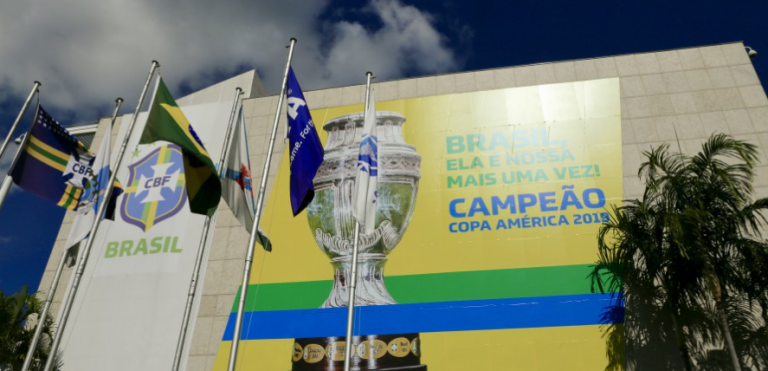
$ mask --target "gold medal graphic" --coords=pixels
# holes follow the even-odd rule
[[[411,349],[411,344],[408,339],[403,337],[399,337],[389,342],[387,351],[391,355],[400,358],[404,357],[408,355]]]

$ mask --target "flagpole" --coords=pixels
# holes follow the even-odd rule
[[[191,312],[195,295],[206,244],[212,220],[212,216],[206,216],[203,232],[198,251],[191,280],[186,304],[182,321],[182,325],[177,343],[172,370],[175,371],[179,370],[184,344],[188,329]],[[218,163],[219,179],[224,171],[224,165],[230,144],[234,118],[241,102],[240,98],[243,93],[242,88],[236,87],[235,97],[225,136],[225,141],[222,147],[220,158]]]
[[[270,169],[272,154],[275,143],[277,130],[286,88],[287,80],[294,49],[297,39],[291,37],[290,42],[288,56],[283,78],[272,130],[269,143],[261,181],[260,183],[254,217],[254,221],[250,235],[240,292],[232,343],[228,366],[228,371],[234,371],[236,363],[238,348],[242,330],[242,325],[246,300],[247,296],[248,285],[250,281],[251,268],[262,210],[264,196]]]
[[[68,246],[63,253],[52,283],[47,295],[42,313],[39,315],[36,329],[22,368],[22,371],[28,371],[31,365],[35,350],[39,341],[50,307],[54,298],[57,286],[61,276],[63,267],[65,263],[67,254],[70,252],[72,246]],[[119,110],[124,99],[117,97],[110,125],[113,125],[116,119]],[[55,357],[54,353],[49,353],[49,357]]]
[[[35,81],[32,89],[20,111],[0,149],[0,158],[2,157],[12,139],[13,135],[21,120],[35,94],[39,92],[40,82]],[[12,177],[10,176],[10,172],[14,166],[11,166],[6,175],[0,188],[0,210],[10,189],[12,181]],[[15,156],[14,155],[13,163],[15,163],[19,155],[22,153],[23,145],[20,145]],[[29,130],[33,127],[34,123],[32,124]]]
[[[14,133],[22,118],[33,98],[35,94],[39,92],[39,88],[42,84],[38,81],[34,81],[34,85],[20,111],[16,119],[11,127],[9,132],[0,149],[0,158],[6,150],[8,145],[12,139]]]
[[[344,371],[350,371],[352,350],[354,312],[355,296],[357,276],[357,268],[359,244],[360,223],[355,217],[355,225],[351,272],[351,276],[349,280],[349,289],[348,310],[346,334],[345,352]],[[371,86],[372,72],[367,72],[366,92],[364,114],[366,115],[369,108],[370,90]]]
[[[22,369],[22,371],[28,371],[33,359],[35,350],[36,350],[42,331],[45,326],[45,322],[58,284],[62,273],[63,268],[66,263],[66,256],[69,252],[69,249],[65,249],[63,252],[52,282],[47,295],[42,313],[38,317],[36,328],[33,338],[28,350]],[[53,357],[53,355],[49,353],[49,357]]]
[[[111,173],[104,196],[103,202],[100,203],[85,246],[79,260],[76,272],[64,305],[62,315],[51,348],[50,355],[45,366],[44,371],[51,371],[53,367],[53,363],[71,310],[81,278],[97,233],[98,227],[106,209],[113,190],[113,186],[125,152],[128,143],[131,137],[132,131],[146,96],[152,77],[159,66],[158,62],[153,60],[150,71],[143,89],[138,103],[128,127],[124,138],[118,153],[114,169]],[[117,116],[114,115],[112,124]]]

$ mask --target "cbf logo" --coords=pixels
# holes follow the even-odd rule
[[[92,168],[95,160],[95,155],[92,153],[79,150],[72,151],[66,167],[63,173],[63,180],[69,184],[79,188],[89,188],[94,176]]]
[[[170,144],[159,147],[143,158],[129,166],[129,180],[121,206],[121,213],[123,220],[140,228],[145,232],[158,223],[171,217],[178,213],[186,203],[187,195],[185,185],[183,157],[180,147]]]

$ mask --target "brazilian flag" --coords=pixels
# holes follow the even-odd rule
[[[164,83],[162,78],[158,77],[155,96],[150,108],[147,123],[140,139],[140,144],[147,144],[159,141],[166,141],[180,146],[183,152],[185,177],[190,208],[191,212],[211,216],[215,212],[221,196],[221,185],[211,158],[197,135],[177,104]]]

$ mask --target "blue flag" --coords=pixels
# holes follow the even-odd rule
[[[46,112],[42,107],[38,106],[28,141],[19,156],[10,173],[14,182],[23,189],[40,197],[51,201],[62,207],[76,211],[82,206],[90,202],[94,188],[94,163],[96,156],[83,143],[73,136]],[[110,201],[111,210],[107,210],[107,217],[113,219],[115,198],[123,191],[118,184]]]
[[[291,175],[290,180],[290,193],[292,208],[294,216],[298,215],[303,209],[307,207],[314,197],[314,191],[313,180],[316,173],[323,161],[324,150],[317,133],[311,116],[301,89],[292,69],[290,68],[287,86],[288,131]]]

